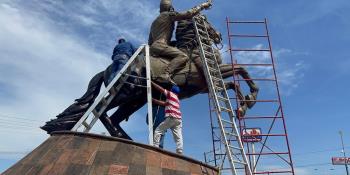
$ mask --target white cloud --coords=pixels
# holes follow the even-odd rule
[[[334,1],[325,0],[309,1],[309,3],[305,3],[305,1],[300,0],[298,1],[291,1],[283,4],[290,8],[275,8],[271,10],[274,11],[274,15],[270,17],[277,23],[284,24],[288,26],[301,25],[307,25],[313,22],[317,21],[321,21],[325,19],[330,16],[336,15],[335,19],[339,17],[344,24],[349,24],[349,22],[346,18],[347,14],[345,13],[350,6],[348,0],[332,0]],[[284,15],[278,15],[282,13]]]
[[[84,15],[76,15],[76,17],[77,21],[83,23],[81,24],[88,26],[86,27],[93,26],[101,24],[92,18]]]
[[[301,53],[295,52],[289,49],[282,48],[280,49],[273,50],[273,54],[275,62],[275,65],[279,82],[282,86],[281,90],[284,95],[290,95],[293,91],[293,90],[299,86],[299,84],[304,76],[304,71],[308,66],[302,61],[295,62],[294,60],[283,60],[284,57],[290,55],[296,56],[301,55],[304,55],[308,53]],[[234,53],[233,57],[237,60],[238,63],[251,64],[271,64],[271,58],[269,52],[261,51],[256,52],[250,51],[239,51]],[[271,66],[258,66],[252,67],[250,66],[246,66],[247,69],[252,78],[273,78],[273,70]],[[222,52],[223,59],[227,62],[231,62],[229,52]],[[254,49],[266,49],[263,44],[258,44],[251,48]],[[226,45],[225,48],[229,48]]]
[[[36,120],[31,122],[23,123],[21,119],[1,118],[0,128],[1,126],[0,138],[4,141],[0,146],[0,151],[30,151],[48,137],[46,133],[37,127],[58,114],[85,92],[89,81],[96,73],[106,68],[110,61],[110,52],[114,44],[116,36],[123,36],[130,40],[141,43],[145,42],[150,24],[157,13],[157,9],[140,1],[132,1],[127,4],[123,1],[99,0],[81,3],[74,1],[49,1],[34,3],[29,3],[18,1],[4,1],[0,3],[0,57],[0,115],[6,115]],[[131,134],[145,131],[146,126],[143,112],[136,114],[135,121],[125,125],[126,130],[134,130]],[[18,158],[24,155],[0,155],[0,158]],[[98,132],[103,131],[100,123],[93,131]]]
[[[301,80],[304,76],[305,75],[304,72],[307,67],[302,60],[292,65],[290,65],[290,68],[283,71],[279,71],[279,74],[277,75],[279,80],[279,83],[283,85],[285,88],[281,91],[286,95],[290,95],[295,88],[298,88],[299,84]],[[281,65],[281,68],[278,69],[283,69],[284,66],[285,68],[285,65]]]
[[[278,59],[276,65],[277,77],[279,81],[279,84],[283,85],[282,86],[281,91],[282,94],[287,95],[287,96],[292,94],[295,89],[299,87],[299,86],[302,82],[305,75],[305,71],[310,68],[309,67],[308,63],[307,65],[303,60],[298,60],[299,55],[308,55],[308,53],[304,53],[296,52],[289,50],[285,50],[284,52],[282,48],[280,51],[276,51],[275,57]],[[295,60],[282,60],[288,55],[293,57],[288,57],[291,58],[295,58]],[[299,61],[294,61],[297,60]]]
[[[121,0],[89,0],[83,3],[75,1],[66,2],[64,1],[58,1],[46,3],[38,3],[38,8],[45,11],[51,15],[56,15],[58,19],[65,20],[63,23],[69,27],[75,26],[80,30],[88,30],[93,32],[86,34],[91,39],[96,39],[96,37],[103,40],[104,42],[108,40],[114,41],[116,36],[123,36],[130,40],[132,40],[141,43],[147,41],[149,26],[158,13],[157,9],[152,6],[148,3],[144,3],[143,1],[130,1],[127,3]]]
[[[92,0],[82,3],[75,1],[49,1],[34,3],[29,3],[18,1],[4,1],[0,3],[0,41],[0,83],[1,89],[0,96],[4,97],[0,102],[0,113],[16,116],[27,116],[41,121],[45,121],[55,116],[85,92],[88,82],[94,74],[104,69],[110,62],[110,52],[114,44],[116,35],[125,37],[130,40],[142,43],[146,41],[149,25],[159,10],[141,1],[133,1],[126,3],[121,0]],[[8,139],[10,143],[0,146],[0,150],[5,148],[15,149],[20,147],[12,147],[17,141],[9,138],[15,138],[13,134],[1,134],[1,138]],[[43,132],[35,137],[43,139],[47,136]],[[29,148],[39,143],[28,144]],[[26,136],[15,136],[20,139]],[[103,45],[102,50],[98,46]]]
[[[8,4],[3,3],[0,7],[0,23],[2,24],[0,28],[0,65],[0,81],[3,86],[12,88],[7,90],[10,94],[1,94],[2,98],[0,108],[1,114],[8,114],[14,116],[25,116],[29,118],[44,121],[55,116],[60,112],[76,98],[84,92],[90,78],[96,73],[104,68],[108,63],[106,56],[100,53],[95,52],[81,41],[74,37],[57,31],[54,26],[50,26],[45,20],[26,15],[16,8]],[[38,127],[43,124],[39,122],[25,124],[30,127],[21,127],[20,123],[18,124],[3,122],[8,120],[2,119],[2,124],[13,128],[0,133],[0,137],[4,142],[0,146],[0,150],[13,151],[23,150],[28,151],[40,144],[47,136],[43,131],[40,131]]]
[[[313,173],[308,170],[309,169],[301,168],[295,168],[295,174],[302,175],[312,175]]]
[[[271,63],[270,54],[269,52],[253,52],[245,51],[241,51],[236,53],[235,56],[238,61],[238,63],[255,64],[267,64]],[[272,76],[268,74],[271,73],[272,67],[265,67],[259,66],[253,68],[251,74],[253,75],[255,75],[253,74],[269,78],[265,76]],[[262,44],[259,44],[252,48],[253,49],[264,49]]]

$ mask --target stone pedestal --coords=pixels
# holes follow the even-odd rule
[[[127,140],[112,137],[76,132],[56,132],[42,144],[6,171],[1,175],[20,175],[24,174],[31,175],[199,175],[203,174],[208,175],[217,175],[219,170],[215,168],[193,159],[147,145],[134,142]]]

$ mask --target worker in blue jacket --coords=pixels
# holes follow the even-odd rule
[[[123,67],[132,55],[134,54],[135,50],[134,46],[129,42],[128,42],[123,38],[122,38],[118,40],[118,44],[115,47],[113,51],[112,59],[113,61],[112,67],[112,71],[108,81],[108,85],[110,83],[117,74]]]

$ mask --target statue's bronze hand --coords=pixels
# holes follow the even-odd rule
[[[206,2],[202,4],[201,3],[201,8],[206,9],[207,10],[208,8],[209,10],[212,5],[211,2]]]

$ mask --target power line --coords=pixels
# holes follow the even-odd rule
[[[313,167],[328,166],[333,164],[326,162],[328,163],[323,163],[311,164],[297,165],[293,167],[295,168],[302,168],[309,167]],[[259,170],[260,171],[284,171],[287,169],[283,168],[273,168],[275,169],[271,169]]]
[[[0,124],[5,125],[13,126],[17,126],[32,127],[38,127],[41,125],[39,124],[29,123],[25,123],[13,121],[1,121]]]
[[[40,128],[38,127],[24,125],[19,125],[21,124],[15,125],[11,125],[4,123],[0,123],[0,126],[8,127],[19,128],[30,128],[34,129],[35,128]]]
[[[28,127],[18,126],[20,127],[15,126],[3,125],[0,124],[0,129],[3,130],[16,130],[17,133],[17,131],[20,132],[31,132],[40,133],[39,130],[36,130],[38,131],[32,129],[39,129],[40,128]]]
[[[293,166],[299,168],[305,167],[320,166],[332,165],[332,163],[326,162],[328,163],[323,163],[311,164],[299,165]]]
[[[0,151],[0,155],[5,155],[3,154],[12,155],[19,155],[28,154],[29,152],[30,151],[26,152],[12,151]]]
[[[18,120],[14,119],[16,120],[8,120],[0,119],[0,123],[6,122],[7,123],[19,124],[17,123],[21,124],[32,125],[39,125],[44,123],[36,122],[31,122]]]
[[[296,157],[300,156],[303,156],[307,154],[314,154],[326,152],[340,151],[341,150],[340,146],[339,148],[325,149],[323,150],[313,151],[301,153],[292,154],[294,158],[294,156],[298,156]],[[346,148],[350,148],[350,146],[346,146],[348,147],[344,147]]]
[[[0,114],[0,124],[1,128],[0,129],[2,129],[7,128],[4,130],[8,130],[8,129],[12,130],[17,129],[15,130],[19,131],[23,130],[28,131],[28,129],[39,129],[40,125],[41,125],[45,122],[44,121],[32,119],[25,118],[21,117],[17,117],[3,114]]]
[[[6,118],[17,119],[31,121],[42,122],[46,122],[42,120],[33,119],[29,119],[29,117],[23,118],[25,117],[17,117],[9,115],[4,114],[0,114],[0,118]]]

